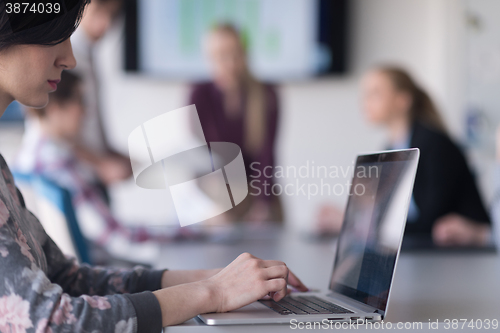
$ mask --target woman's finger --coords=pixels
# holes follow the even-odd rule
[[[299,291],[305,292],[309,290],[295,275],[293,272],[289,271],[288,276],[288,283]]]
[[[284,265],[278,265],[276,266],[272,266],[264,269],[264,278],[267,280],[279,278],[282,278],[286,280],[289,272],[288,268]]]
[[[276,260],[263,260],[263,267],[268,268],[268,267],[277,266],[286,266],[286,264],[284,262]]]
[[[286,279],[282,278],[276,278],[278,279],[273,279],[266,281],[266,286],[271,294],[273,299],[273,300],[277,301],[281,300],[285,295],[286,297],[287,288],[287,284]]]

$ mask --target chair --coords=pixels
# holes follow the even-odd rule
[[[85,263],[92,264],[87,243],[79,227],[69,191],[59,186],[52,181],[42,176],[14,172],[13,174],[17,185],[24,191],[31,189],[36,199],[34,204],[26,205],[30,208],[36,205],[37,216],[44,227],[47,233],[61,249],[64,253],[76,256],[80,262]]]

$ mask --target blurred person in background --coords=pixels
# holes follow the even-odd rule
[[[206,47],[212,69],[213,77],[212,81],[194,84],[189,97],[190,104],[195,104],[197,109],[202,128],[207,142],[225,141],[235,143],[241,147],[249,182],[249,194],[243,202],[224,215],[230,222],[237,221],[261,223],[267,221],[282,222],[283,218],[282,209],[279,197],[272,195],[271,188],[273,181],[274,153],[279,110],[279,101],[275,88],[271,85],[260,82],[253,76],[249,69],[244,42],[236,28],[229,24],[220,24],[210,32],[207,41]]]
[[[83,119],[83,127],[78,142],[78,155],[92,166],[98,178],[105,186],[130,177],[132,172],[129,158],[113,150],[107,139],[103,124],[103,115],[101,107],[99,73],[96,68],[95,59],[95,50],[98,43],[105,35],[121,12],[123,0],[93,0],[87,8],[80,26],[71,37],[72,46],[77,65],[74,70],[83,80],[85,111]]]
[[[77,66],[73,71],[82,78],[83,99],[85,111],[82,116],[82,128],[78,137],[74,139],[74,149],[80,159],[89,165],[95,186],[99,186],[109,203],[107,185],[130,177],[132,172],[129,158],[115,151],[109,144],[104,130],[101,106],[99,78],[95,63],[95,50],[96,46],[120,14],[123,0],[94,0],[87,6],[80,26],[71,37],[74,56],[77,61]],[[32,122],[28,120],[26,128],[26,135],[29,136],[32,129]]]
[[[406,226],[405,235],[424,241],[429,238],[437,246],[485,246],[491,241],[491,222],[480,195],[471,171],[468,166],[464,154],[447,133],[443,121],[430,97],[411,77],[404,69],[390,66],[381,66],[368,72],[362,81],[363,108],[366,119],[371,123],[386,128],[389,135],[388,149],[420,148],[420,159]]]
[[[108,141],[104,130],[101,106],[99,78],[95,63],[95,49],[97,44],[105,35],[121,12],[123,0],[93,0],[87,8],[79,28],[75,32],[71,38],[73,50],[77,64],[75,70],[83,79],[85,114],[83,120],[83,127],[77,145],[79,157],[89,163],[93,168],[98,180],[104,184],[103,188],[105,192],[105,186],[130,177],[132,172],[129,158],[113,150]]]
[[[93,175],[90,166],[77,158],[76,148],[82,128],[85,111],[83,100],[83,84],[80,78],[71,72],[62,72],[58,89],[53,93],[47,106],[43,108],[28,108],[27,115],[36,119],[32,126],[29,136],[25,136],[20,150],[13,165],[13,170],[24,174],[42,176],[52,181],[61,187],[69,190],[80,227],[85,237],[93,243],[105,248],[109,253],[123,257],[134,243],[141,243],[144,247],[144,241],[163,242],[178,236],[176,232],[181,232],[180,228],[171,229],[167,228],[155,228],[129,227],[115,219],[106,200],[105,195],[93,180]],[[99,258],[92,258],[100,263]]]

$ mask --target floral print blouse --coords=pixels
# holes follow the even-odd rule
[[[65,257],[61,251],[45,232],[37,218],[26,209],[21,193],[15,186],[11,172],[0,154],[0,333],[47,332],[113,332],[117,333],[134,332],[161,332],[161,311],[157,298],[150,292],[160,288],[163,271],[149,270],[139,267],[129,270],[112,269],[78,264],[74,259]]]

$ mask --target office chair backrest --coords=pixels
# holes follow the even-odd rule
[[[42,176],[13,173],[16,180],[16,185],[24,184],[20,188],[30,188],[35,195],[36,199],[36,204],[37,216],[44,227],[47,233],[61,249],[63,253],[75,256],[83,263],[91,263],[88,247],[78,224],[74,208],[71,200],[71,196],[68,190],[61,187],[50,180]]]

